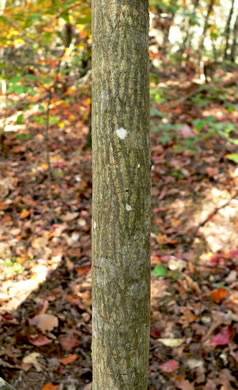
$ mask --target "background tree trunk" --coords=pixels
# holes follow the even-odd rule
[[[236,18],[233,31],[233,40],[231,48],[230,60],[235,63],[236,57],[237,42],[238,30],[238,16],[237,14]]]
[[[223,59],[226,60],[230,57],[228,55],[229,43],[231,28],[231,22],[233,14],[234,8],[234,0],[232,0],[231,8],[229,13],[226,25],[224,34],[225,38],[225,46]]]
[[[210,16],[212,13],[215,2],[215,0],[210,0],[208,7],[207,12],[205,19],[205,21],[201,38],[199,48],[200,53],[201,53],[204,46],[204,42],[206,37],[206,35],[209,25],[209,20]]]
[[[93,337],[92,348],[93,370],[93,390],[147,390],[149,338],[150,263],[150,160],[149,120],[148,32],[149,18],[147,0],[93,0],[92,5],[93,50],[92,69],[93,78],[92,123],[93,173],[93,219],[92,223],[93,253]]]

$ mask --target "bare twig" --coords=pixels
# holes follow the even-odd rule
[[[51,91],[49,88],[48,93],[48,98],[46,114],[45,131],[45,140],[46,154],[46,158],[48,169],[48,174],[49,186],[50,194],[51,210],[54,222],[55,224],[57,221],[57,217],[55,212],[54,203],[53,193],[52,186],[52,177],[53,173],[52,172],[52,168],[50,159],[49,148],[49,115],[50,109],[51,95]]]
[[[200,228],[205,226],[220,210],[224,208],[228,205],[230,204],[230,202],[238,196],[238,189],[234,194],[229,200],[219,207],[216,207],[205,219],[205,220],[200,223],[196,228],[194,232],[192,241],[192,243],[197,236],[198,238],[198,232]]]

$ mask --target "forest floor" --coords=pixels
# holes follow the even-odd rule
[[[237,146],[227,138],[238,130],[237,85],[233,84],[223,88],[224,97],[211,85],[197,91],[198,86],[185,82],[187,75],[171,76],[162,80],[159,86],[160,95],[152,99],[151,118],[152,140],[152,269],[151,337],[149,377],[149,390],[216,390],[238,389],[238,283],[237,279],[238,249],[238,167],[235,161]],[[87,96],[55,99],[51,105],[48,141],[53,177],[50,185],[46,155],[45,117],[36,104],[26,110],[20,101],[13,106],[1,107],[2,120],[7,131],[1,134],[0,178],[0,375],[20,390],[75,390],[91,388],[92,371],[90,351],[91,345],[91,245],[90,237],[91,221],[91,150],[85,147],[88,129],[87,124],[90,102]],[[24,111],[24,121],[15,122]],[[166,92],[167,100],[162,99]]]

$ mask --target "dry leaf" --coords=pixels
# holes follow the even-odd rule
[[[48,237],[46,237],[42,236],[44,237],[39,237],[32,240],[31,244],[34,249],[42,249],[47,245],[48,241]]]
[[[207,345],[213,346],[226,345],[229,343],[231,335],[231,328],[227,326],[224,326],[217,335],[213,336],[211,342]]]
[[[163,338],[165,339],[163,339],[161,338],[157,340],[159,341],[164,345],[170,347],[178,347],[184,343],[184,339],[180,338]]]
[[[30,354],[23,358],[23,362],[24,364],[32,366],[33,365],[38,372],[42,371],[42,369],[39,362],[38,363],[37,357],[41,357],[41,354],[36,352],[34,352]],[[23,368],[24,370],[24,365]]]
[[[28,255],[26,254],[24,254],[21,256],[16,257],[16,262],[20,264],[21,264],[28,260]]]
[[[163,372],[167,373],[171,373],[175,371],[178,367],[178,362],[174,360],[170,360],[160,365],[159,367]]]
[[[180,131],[181,131],[181,133],[185,139],[186,138],[193,137],[194,135],[194,134],[190,126],[186,124],[184,124]]]
[[[179,388],[177,389],[184,390],[194,390],[194,385],[187,380],[182,377],[177,377],[175,382],[177,387]]]
[[[29,338],[29,342],[34,345],[37,346],[43,346],[48,344],[52,342],[52,340],[47,337],[43,335],[39,335],[35,336],[30,336]]]
[[[30,211],[26,209],[22,210],[22,212],[20,214],[20,218],[23,219],[27,218],[30,214]]]
[[[51,331],[56,327],[58,326],[58,319],[56,316],[49,314],[40,314],[32,318],[30,322],[35,325],[43,332],[47,331]]]
[[[170,259],[168,263],[168,267],[171,271],[175,271],[180,272],[185,268],[186,268],[186,262],[180,259],[178,259],[174,257]]]
[[[69,336],[61,336],[60,338],[60,342],[63,348],[67,351],[69,351],[76,347],[80,345],[80,343],[78,339],[71,335],[67,335]]]
[[[159,338],[161,334],[161,333],[160,329],[154,326],[155,327],[151,327],[150,332],[150,336],[155,339]]]
[[[40,166],[41,169],[44,170],[48,170],[48,164],[44,163],[41,163]]]
[[[219,288],[219,289],[214,290],[211,292],[211,296],[214,302],[219,304],[228,294],[228,291],[227,290],[223,288]]]
[[[80,267],[76,267],[76,270],[77,274],[82,275],[83,275],[89,272],[91,268],[91,265],[89,264],[87,265],[85,265]]]
[[[68,212],[68,213],[64,215],[61,217],[64,222],[70,222],[77,218],[79,214],[80,213],[74,212],[75,213]]]
[[[55,385],[51,383],[49,383],[45,384],[42,388],[42,390],[57,390],[59,386],[60,385]]]
[[[67,365],[72,362],[76,360],[78,357],[78,355],[74,354],[70,354],[72,355],[69,355],[66,357],[59,360],[62,364]]]

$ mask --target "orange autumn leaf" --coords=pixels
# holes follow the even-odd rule
[[[48,164],[47,163],[43,163],[41,164],[40,165],[41,169],[44,170],[48,170]]]
[[[60,385],[55,385],[51,383],[49,383],[45,384],[42,388],[42,390],[57,390],[59,386]]]
[[[70,355],[69,355],[66,357],[59,360],[62,364],[66,365],[76,360],[78,357],[76,354],[72,354]]]
[[[220,303],[228,294],[227,290],[223,288],[218,288],[220,289],[213,290],[211,293],[211,297],[215,303]]]
[[[81,275],[81,276],[89,272],[91,268],[91,265],[84,265],[86,266],[76,267],[76,270],[77,274]]]
[[[5,202],[0,202],[0,210],[6,210],[8,208],[8,204],[4,203]]]
[[[27,218],[30,214],[30,211],[26,209],[23,209],[21,213],[20,214],[20,218],[23,219]]]

